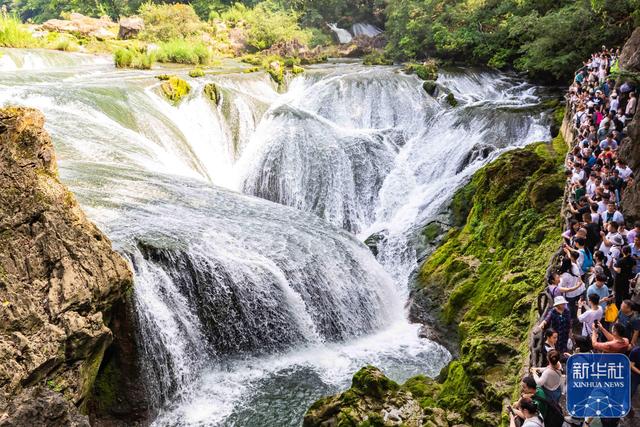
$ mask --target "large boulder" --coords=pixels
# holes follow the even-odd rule
[[[349,425],[396,426],[417,427],[423,425],[423,411],[418,401],[413,397],[412,393],[388,378],[377,368],[372,366],[368,366],[363,368],[354,375],[351,388],[340,394],[323,398],[312,405],[304,416],[303,427],[317,427]]]
[[[25,413],[29,398],[10,403],[17,396],[35,386],[43,386],[62,394],[70,403],[81,406],[89,394],[106,348],[112,343],[112,334],[105,321],[111,317],[112,307],[123,300],[132,283],[132,275],[126,261],[112,249],[110,240],[86,218],[75,198],[59,180],[54,150],[49,136],[44,129],[44,116],[36,110],[25,108],[0,108],[0,273],[0,407]],[[34,406],[44,404],[42,399],[33,399]],[[4,418],[18,416],[9,412]]]
[[[129,17],[124,17],[120,18],[119,24],[118,39],[128,39],[135,38],[144,28],[144,22],[142,18],[137,16],[133,16]]]
[[[52,19],[45,22],[36,29],[42,31],[58,32],[69,33],[86,37],[94,37],[102,40],[115,38],[115,24],[109,17],[93,18],[77,13],[71,13],[68,19]]]
[[[634,72],[640,72],[640,27],[637,27],[625,44],[621,52],[620,59],[620,65],[623,70]]]
[[[62,395],[45,387],[40,386],[29,389],[22,392],[10,403],[4,414],[0,414],[0,427],[46,426],[49,427],[90,427],[90,425],[88,417],[80,414],[77,408],[70,402],[64,399]]]

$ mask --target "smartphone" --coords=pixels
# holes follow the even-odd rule
[[[508,404],[507,409],[510,413],[515,415],[515,414],[511,405],[509,405]]]

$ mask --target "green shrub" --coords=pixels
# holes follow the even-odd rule
[[[387,58],[382,52],[378,51],[373,51],[363,57],[363,64],[371,66],[372,65],[393,65],[393,61]]]
[[[437,80],[437,75],[438,67],[436,61],[432,59],[430,59],[421,64],[411,63],[405,64],[404,71],[410,74],[415,73],[420,79],[425,80]]]
[[[240,3],[236,3],[221,15],[223,20],[232,26],[246,26],[247,44],[258,50],[263,50],[268,48],[279,42],[294,40],[295,39],[304,44],[308,43],[311,38],[311,32],[300,28],[298,21],[299,16],[296,12],[279,8],[275,2],[261,2],[253,8],[248,8],[244,5]]]
[[[148,53],[143,49],[129,48],[119,48],[114,53],[114,61],[117,68],[151,69],[152,66],[155,59],[154,54]]]
[[[23,48],[34,47],[38,45],[37,41],[16,16],[6,14],[5,12],[0,15],[0,46],[5,47]]]
[[[162,62],[199,65],[197,64],[207,64],[210,59],[210,53],[207,47],[201,42],[191,42],[181,39],[174,39],[166,42],[160,43],[158,52],[157,53],[157,61]]]
[[[141,39],[152,41],[168,41],[175,39],[192,37],[200,34],[208,29],[207,25],[203,23],[190,5],[180,4],[160,4],[146,3],[140,7],[139,14],[145,22],[145,28],[140,35]]]
[[[309,33],[310,31],[309,47],[314,48],[319,46],[324,47],[333,44],[333,37],[325,32],[317,28],[313,28],[309,29]]]

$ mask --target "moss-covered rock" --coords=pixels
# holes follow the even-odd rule
[[[449,92],[451,93],[448,93],[445,99],[450,106],[455,107],[458,105],[458,102],[455,97],[453,93]]]
[[[436,82],[433,80],[427,80],[423,82],[423,88],[426,93],[433,96],[436,92],[437,86]]]
[[[468,184],[455,193],[451,207],[455,224],[460,227],[451,231],[444,244],[435,251],[421,267],[414,294],[423,294],[443,308],[437,313],[441,321],[456,329],[460,337],[460,357],[451,363],[442,376],[443,382],[422,392],[430,397],[425,403],[459,413],[467,424],[487,427],[500,425],[500,413],[503,399],[511,394],[521,367],[520,353],[526,351],[526,333],[534,317],[531,304],[544,285],[543,277],[549,260],[558,247],[561,228],[560,209],[564,180],[562,170],[565,146],[555,140],[553,144],[540,143],[506,153],[476,173]]]
[[[354,375],[351,388],[338,395],[323,398],[314,403],[304,416],[303,427],[317,427],[330,425],[343,426],[392,426],[403,425],[409,427],[417,427],[422,425],[423,410],[408,388],[404,388],[388,378],[378,369],[372,366],[368,366],[363,368]],[[418,388],[414,380],[413,388]]]
[[[218,106],[221,100],[220,91],[218,87],[215,83],[209,83],[204,86],[204,93],[209,100],[210,100]]]
[[[190,85],[184,80],[176,76],[171,76],[161,84],[161,89],[166,98],[173,102],[175,104],[179,103],[181,99],[189,93],[191,89]]]
[[[411,74],[415,74],[421,79],[426,81],[430,80],[433,81],[437,80],[438,74],[438,66],[436,60],[428,60],[421,64],[415,63],[409,63],[405,64],[403,69],[406,73]]]
[[[293,65],[291,69],[291,72],[295,75],[297,75],[302,73],[306,70],[304,68],[297,65]]]
[[[202,77],[205,75],[204,71],[200,68],[196,68],[194,69],[189,71],[188,75],[193,78],[197,78]]]

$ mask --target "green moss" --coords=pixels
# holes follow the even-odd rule
[[[393,61],[391,59],[387,58],[383,51],[373,51],[363,57],[363,64],[368,66],[379,65],[393,65]]]
[[[257,72],[261,70],[261,68],[256,66],[257,67],[252,67],[248,68],[243,71],[245,73],[252,73]]]
[[[421,64],[415,63],[409,63],[405,64],[403,69],[406,73],[411,74],[415,73],[420,79],[427,81],[433,81],[437,80],[438,74],[438,68],[437,63],[433,60],[428,60]]]
[[[458,102],[455,97],[453,93],[448,93],[446,97],[446,101],[453,107],[456,107],[458,104]]]
[[[117,403],[118,390],[120,381],[120,372],[116,366],[113,358],[102,366],[95,380],[93,391],[92,402],[98,414],[104,414]]]
[[[421,266],[417,286],[420,290],[441,299],[443,308],[440,314],[443,322],[458,325],[461,346],[459,359],[451,363],[444,376],[444,381],[437,388],[426,384],[418,393],[430,396],[424,403],[430,406],[435,401],[437,406],[460,413],[470,425],[493,427],[499,424],[502,399],[510,395],[521,368],[522,343],[526,343],[526,333],[532,320],[532,302],[544,285],[543,277],[549,260],[558,247],[561,228],[560,207],[564,184],[562,168],[566,146],[555,140],[552,144],[540,143],[506,153],[474,174],[470,182],[454,194],[451,207],[454,222],[459,228],[448,233],[447,240]]]
[[[161,89],[166,98],[173,102],[175,104],[179,103],[180,100],[190,92],[191,88],[189,84],[184,80],[176,76],[171,76],[169,79],[164,81],[161,85]]]
[[[380,398],[389,392],[399,390],[399,385],[385,376],[379,369],[373,366],[366,366],[358,371],[354,376],[352,382],[352,389],[356,392],[370,396]]]
[[[424,91],[430,95],[434,95],[437,88],[437,86],[434,80],[427,80],[423,82],[423,87]]]
[[[304,68],[297,65],[293,65],[291,72],[295,75],[303,73],[305,70]]]
[[[423,238],[427,242],[432,242],[443,233],[443,230],[439,223],[433,222],[423,228],[422,233]]]
[[[189,73],[188,73],[190,77],[194,78],[203,77],[205,74],[203,70],[199,68],[195,68],[197,69],[190,70]]]
[[[204,86],[204,92],[208,99],[209,99],[217,105],[220,103],[221,97],[220,99],[220,94],[218,86],[214,83],[209,83]]]
[[[168,80],[173,76],[166,74],[163,74],[159,75],[154,76],[159,80],[164,81]]]

